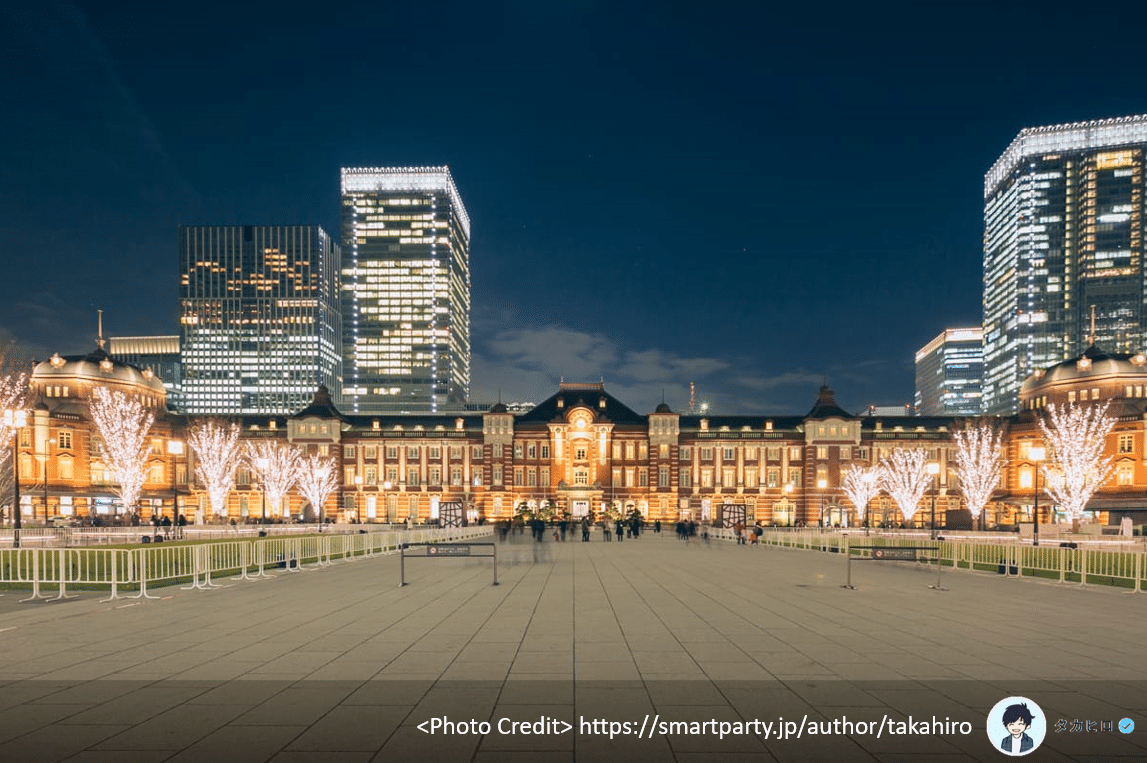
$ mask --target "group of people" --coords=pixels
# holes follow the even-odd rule
[[[174,523],[171,517],[165,514],[161,517],[157,514],[152,514],[151,521],[155,535],[159,535],[162,528],[163,538],[170,539],[174,527],[175,539],[183,538],[184,530],[188,523],[186,517],[180,513]],[[138,515],[133,515],[133,524],[138,525],[139,523]]]

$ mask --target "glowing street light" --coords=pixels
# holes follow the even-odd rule
[[[1039,495],[1039,477],[1040,467],[1046,456],[1046,448],[1043,446],[1030,446],[1028,450],[1029,457],[1035,465],[1034,486],[1033,529],[1033,546],[1039,546],[1039,505],[1038,501]]]
[[[936,497],[938,477],[940,466],[939,462],[932,461],[927,464],[927,471],[932,481],[931,522],[931,529],[930,536],[933,541],[937,538],[936,528]]]

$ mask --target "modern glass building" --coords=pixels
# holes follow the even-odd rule
[[[447,166],[414,168],[343,168],[341,177],[343,254],[342,259],[343,350],[345,377],[342,406],[347,412],[437,411],[467,402],[469,395],[471,354],[470,317],[469,218]]]
[[[915,354],[915,405],[918,416],[980,416],[983,366],[983,330],[979,327],[944,330]]]
[[[182,396],[182,363],[180,349],[180,337],[176,335],[163,336],[109,337],[107,353],[111,358],[141,369],[150,369],[162,382],[166,391],[166,403],[169,410],[182,411],[184,407]]]
[[[290,414],[307,407],[320,383],[336,394],[341,385],[340,322],[338,268],[340,249],[320,226],[183,226],[179,229],[181,282],[182,406],[187,414]]]
[[[984,369],[983,412],[1002,415],[1017,411],[1019,387],[1031,373],[1082,353],[1087,347],[1091,307],[1095,309],[1095,342],[1112,352],[1139,352],[1147,343],[1147,270],[1144,266],[1144,151],[1147,147],[1147,115],[1023,129],[985,175],[983,291]]]

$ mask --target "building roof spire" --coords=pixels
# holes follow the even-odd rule
[[[97,337],[96,342],[99,349],[104,351],[105,340],[103,336],[103,329],[102,322],[103,310],[98,308],[97,313]]]

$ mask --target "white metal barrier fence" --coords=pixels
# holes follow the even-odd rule
[[[816,550],[828,553],[849,553],[860,556],[871,556],[871,549],[850,548],[856,546],[939,547],[938,563],[956,569],[991,572],[1015,577],[1037,577],[1067,584],[1118,586],[1140,593],[1147,584],[1147,552],[1140,546],[1128,543],[1126,548],[1106,548],[1083,544],[1056,542],[1039,546],[1021,543],[1017,538],[1010,541],[932,540],[928,536],[866,535],[853,533],[779,530],[766,527],[759,539],[760,544]],[[722,540],[735,540],[735,536],[728,530],[718,530],[713,537]]]
[[[109,600],[123,597],[122,588],[134,588],[134,598],[157,598],[148,592],[148,586],[188,581],[187,589],[206,589],[218,587],[212,576],[235,575],[242,580],[268,576],[268,569],[282,569],[290,573],[327,566],[338,560],[351,560],[396,552],[402,543],[450,542],[490,536],[493,528],[488,526],[347,534],[327,534],[184,544],[172,543],[150,544],[131,549],[101,548],[38,548],[0,549],[0,585],[31,591],[29,597],[21,601],[66,599],[79,590],[109,591]]]

